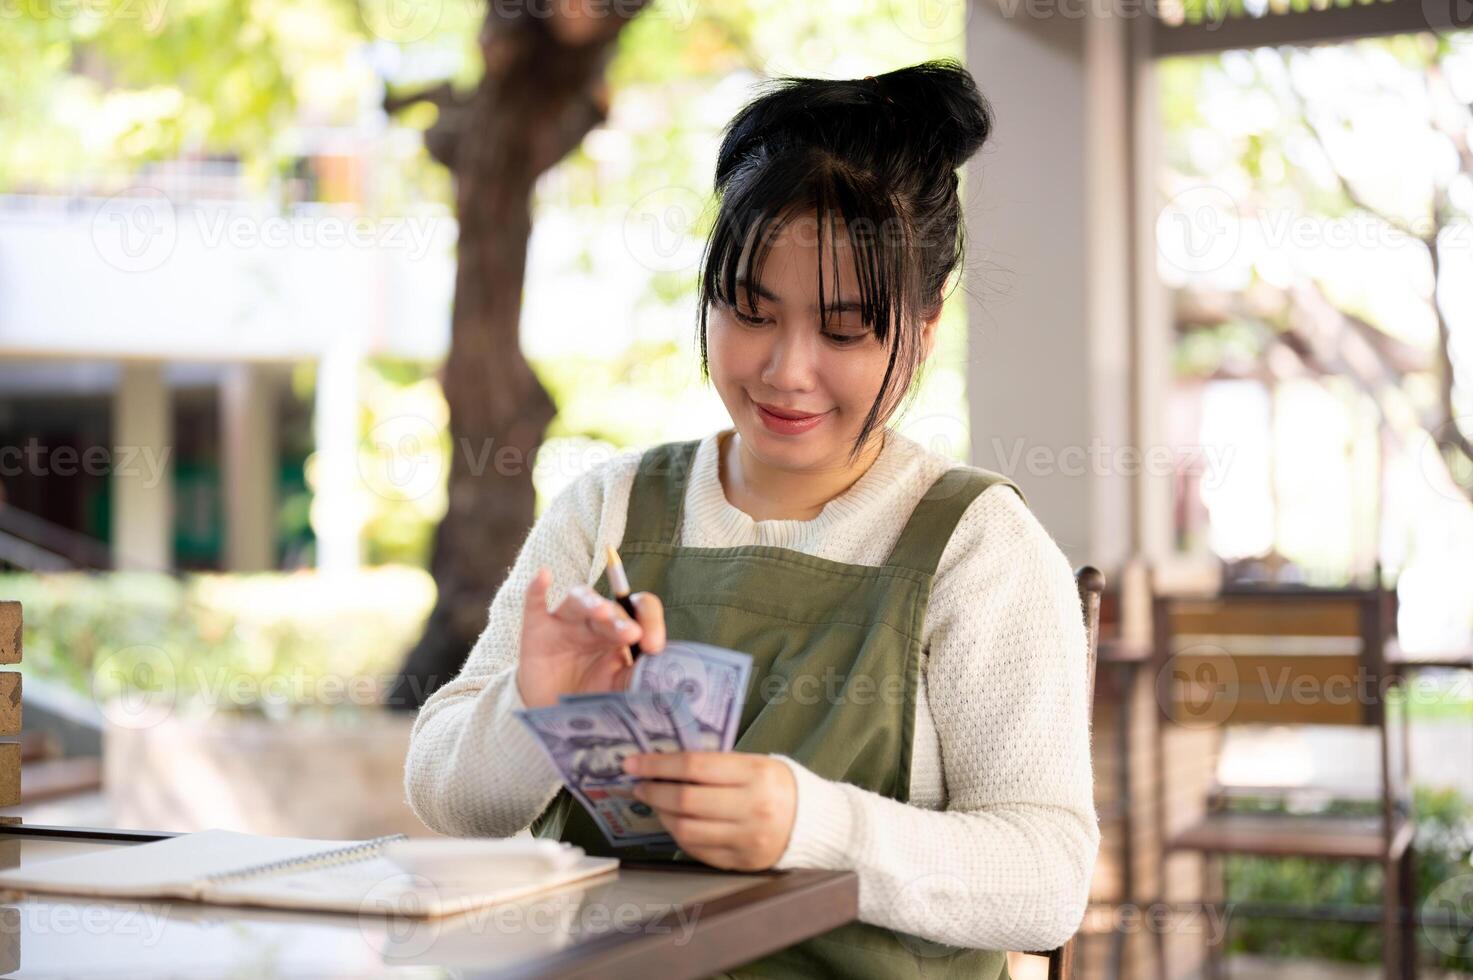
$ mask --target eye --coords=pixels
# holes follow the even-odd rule
[[[825,331],[824,336],[839,346],[854,346],[862,342],[870,336],[868,333],[848,334],[837,334]]]
[[[733,307],[732,310],[734,317],[740,321],[749,325],[760,325],[767,322],[765,318],[754,316],[750,316]]]

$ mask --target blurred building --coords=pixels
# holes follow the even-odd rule
[[[383,354],[435,361],[447,350],[455,222],[439,207],[382,220],[366,213],[365,149],[328,133],[267,202],[247,192],[236,161],[184,160],[74,195],[0,195],[0,494],[0,563],[23,568],[81,567],[262,569],[299,564],[308,548],[319,566],[357,565],[360,517],[353,506],[333,506],[334,494],[354,476],[358,429],[357,367],[365,356]],[[307,463],[318,455],[317,521],[306,525]]]

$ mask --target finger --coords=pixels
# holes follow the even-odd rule
[[[752,754],[735,752],[675,752],[671,753],[644,753],[628,757],[624,764],[626,772],[643,777],[711,784],[741,786],[751,782],[753,774]]]
[[[743,787],[713,786],[696,783],[668,782],[646,779],[637,783],[633,791],[636,798],[651,805],[662,813],[725,822],[732,822],[745,819],[751,811],[750,794]]]
[[[740,861],[740,854],[736,848],[724,847],[713,847],[698,845],[693,845],[689,847],[682,847],[683,851],[691,857],[713,867],[724,869],[733,869],[737,867]]]
[[[662,823],[683,849],[698,848],[717,848],[736,847],[742,829],[739,825],[722,821],[713,821],[660,812],[659,816]]]
[[[658,596],[648,591],[630,594],[630,599],[635,606],[638,621],[643,631],[639,641],[643,652],[657,652],[663,649],[666,643],[666,634],[663,604]]]
[[[524,599],[524,619],[527,614],[535,612],[545,616],[547,612],[547,594],[549,590],[552,578],[550,571],[545,568],[539,568],[527,588]]]
[[[565,622],[582,628],[602,642],[627,645],[640,637],[640,628],[612,601],[599,596],[586,586],[571,587],[568,595],[554,613],[555,617]]]

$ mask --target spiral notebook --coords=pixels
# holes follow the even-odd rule
[[[583,855],[566,867],[532,873],[482,874],[473,879],[437,882],[409,872],[381,854],[385,843],[406,838],[400,833],[364,841],[323,840],[256,835],[213,829],[133,846],[110,847],[104,851],[50,860],[0,873],[0,888],[116,898],[173,898],[220,904],[423,917],[439,916],[527,896],[614,870],[619,859]]]

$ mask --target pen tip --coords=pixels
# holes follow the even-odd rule
[[[614,546],[610,545],[607,548],[607,560],[610,565],[617,565],[622,564],[616,549]]]

